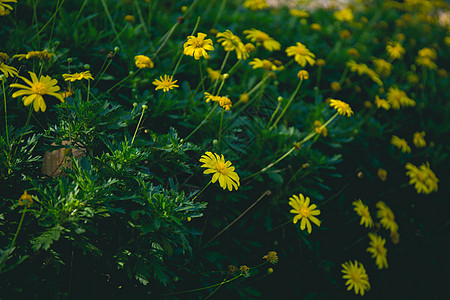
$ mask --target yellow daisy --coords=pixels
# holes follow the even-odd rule
[[[310,50],[306,48],[307,47],[299,42],[297,42],[295,46],[290,46],[286,48],[287,57],[288,56],[294,56],[295,61],[300,65],[304,68],[308,62],[312,67],[315,63],[315,56]]]
[[[339,11],[335,11],[333,14],[333,15],[339,22],[343,22],[345,21],[349,22],[353,21],[354,17],[354,16],[351,9],[349,8],[347,8]]]
[[[425,132],[423,131],[421,132],[415,132],[413,136],[413,141],[414,145],[418,148],[422,148],[426,146],[426,142],[424,138],[425,134]]]
[[[178,81],[176,80],[173,81],[173,77],[166,74],[165,73],[164,78],[161,76],[160,75],[160,80],[156,79],[152,82],[156,86],[155,90],[162,89],[163,89],[163,92],[166,92],[174,88],[179,87],[179,86],[175,84]]]
[[[328,133],[327,130],[326,126],[324,127],[321,126],[323,125],[322,122],[319,120],[315,120],[314,122],[315,130],[319,135],[322,134],[324,138],[325,137],[326,137]]]
[[[382,201],[378,201],[375,206],[379,209],[377,212],[377,216],[380,220],[381,225],[386,229],[391,231],[391,233],[397,231],[398,229],[398,225],[395,221],[395,216],[391,209]]]
[[[220,74],[220,70],[213,70],[212,68],[208,67],[207,69],[206,67],[207,74],[208,72],[208,77],[210,78],[212,82],[214,82],[219,79],[222,78],[223,75]]]
[[[381,100],[377,94],[375,98],[375,103],[377,107],[378,108],[382,108],[386,110],[389,110],[391,106],[390,105],[387,101],[388,100],[382,99]]]
[[[12,6],[5,3],[17,3],[17,0],[0,0],[0,16],[3,15],[7,15],[9,14],[11,10],[13,10]]]
[[[19,88],[21,89],[12,94],[13,99],[20,96],[28,95],[22,98],[25,106],[27,106],[33,103],[34,110],[37,112],[40,109],[44,113],[46,109],[46,105],[43,98],[43,95],[50,95],[58,98],[62,102],[64,102],[63,96],[56,92],[60,90],[60,88],[57,84],[57,80],[53,79],[49,76],[45,76],[41,75],[39,80],[34,72],[29,72],[32,81],[29,80],[23,77],[19,77],[24,81],[30,86],[26,86],[22,84],[13,83],[9,86]]]
[[[262,44],[264,48],[271,52],[276,50],[280,50],[281,48],[281,44],[266,33],[256,29],[251,28],[253,29],[248,30],[244,30],[243,32],[246,36],[246,38],[252,40],[250,41],[255,42],[258,44],[256,45]]]
[[[37,58],[43,60],[43,59],[48,60],[49,60],[55,55],[52,53],[50,53],[46,50],[42,50],[44,51],[31,51],[26,54],[18,54],[13,56],[13,58],[18,58],[19,60],[26,59]]]
[[[387,255],[387,250],[384,246],[386,242],[386,240],[380,236],[377,235],[372,233],[369,233],[368,235],[370,239],[369,246],[371,246],[366,249],[366,251],[372,254],[372,258],[376,258],[376,264],[378,268],[379,269],[388,268]]]
[[[379,168],[377,172],[377,175],[381,181],[386,181],[387,179],[387,171],[385,169]]]
[[[140,69],[147,68],[153,68],[154,66],[154,64],[152,60],[148,57],[144,55],[138,55],[134,57],[135,61],[135,65]]]
[[[361,225],[365,224],[363,225],[367,228],[373,227],[374,223],[369,211],[368,206],[367,206],[363,204],[361,199],[357,199],[359,200],[353,202],[352,204],[354,207],[354,211],[361,217],[360,224]]]
[[[0,62],[0,70],[5,76],[7,79],[10,75],[11,77],[18,76],[18,72],[16,68],[12,67],[7,65],[2,62]]]
[[[253,69],[257,69],[260,68],[268,71],[272,71],[277,70],[277,68],[275,64],[270,61],[266,59],[262,59],[262,60],[258,58],[255,58],[248,64],[251,65]]]
[[[332,99],[330,99],[330,106],[338,111],[339,114],[342,115],[349,117],[353,114],[353,112],[350,106],[346,103],[340,100]]]
[[[372,61],[375,67],[375,70],[379,75],[383,77],[387,77],[390,76],[392,68],[392,64],[383,59],[375,58],[373,58]]]
[[[206,169],[203,174],[213,174],[211,182],[214,183],[218,180],[221,187],[224,189],[228,188],[229,191],[232,191],[234,187],[237,190],[240,185],[240,179],[238,175],[235,171],[235,168],[229,160],[225,162],[224,155],[219,156],[218,154],[210,152],[206,152],[205,155],[202,155],[199,161],[204,163],[201,167],[207,168]]]
[[[386,45],[386,49],[391,59],[399,59],[404,55],[405,51],[405,50],[402,45],[398,42],[389,42],[387,46]]]
[[[226,30],[225,32],[220,32],[215,36],[219,39],[217,41],[223,45],[225,51],[229,52],[230,51],[235,51],[238,59],[247,59],[249,55],[244,45],[239,37],[233,34],[230,30]]]
[[[32,196],[27,193],[27,191],[24,191],[24,192],[21,196],[18,201],[19,201],[19,205],[24,206],[30,207],[33,203],[33,201]]]
[[[406,175],[410,177],[409,184],[414,186],[418,194],[419,193],[429,194],[438,190],[438,184],[439,180],[429,166],[428,162],[425,164],[423,164],[418,168],[414,165],[408,162],[405,167],[407,170]]]
[[[261,10],[266,8],[269,7],[269,6],[265,0],[246,0],[243,5],[245,7],[251,10],[257,11],[255,10]]]
[[[207,57],[208,55],[207,51],[211,51],[214,50],[213,43],[211,39],[204,39],[207,35],[203,33],[199,33],[198,32],[197,37],[193,36],[188,36],[187,41],[188,42],[185,42],[183,46],[185,55],[192,56],[197,60],[201,57]]]
[[[391,139],[391,144],[398,148],[399,149],[404,153],[411,153],[411,149],[406,140],[395,135],[393,135]]]
[[[366,291],[370,289],[369,278],[363,265],[363,264],[355,260],[354,263],[350,261],[345,263],[341,265],[342,267],[343,279],[347,279],[345,284],[348,285],[347,291],[353,288],[356,294],[361,294],[362,297]]]
[[[85,72],[70,74],[64,74],[62,75],[65,80],[65,81],[69,81],[73,82],[77,80],[80,80],[85,79],[90,80],[90,79],[94,80],[90,71],[83,71]]]
[[[289,212],[296,214],[293,219],[293,223],[296,224],[301,219],[300,228],[302,230],[304,230],[306,226],[309,234],[312,230],[311,221],[315,224],[320,227],[321,221],[314,217],[320,214],[320,210],[317,210],[317,205],[314,204],[310,205],[310,197],[305,197],[300,193],[299,196],[295,195],[289,198],[289,205],[293,207]]]
[[[409,98],[404,91],[401,90],[395,87],[391,87],[388,89],[387,96],[387,100],[393,109],[398,110],[401,108],[399,107],[404,107],[415,106],[416,104],[414,100]]]

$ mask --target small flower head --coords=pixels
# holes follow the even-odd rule
[[[353,21],[354,17],[351,9],[347,8],[339,11],[335,11],[333,14],[334,17],[340,22],[345,22],[345,21],[349,22]]]
[[[418,148],[422,148],[426,146],[426,142],[424,138],[425,136],[425,132],[423,131],[421,132],[415,132],[413,136],[413,141],[414,145]]]
[[[325,66],[326,62],[324,59],[317,59],[316,63],[318,67],[320,67]]]
[[[386,110],[389,110],[391,106],[390,105],[387,101],[388,100],[382,99],[381,100],[377,94],[375,98],[375,103],[377,107],[378,108],[382,108]]]
[[[304,70],[300,70],[297,75],[297,77],[301,80],[307,80],[309,79],[309,75],[308,71]]]
[[[408,162],[405,167],[407,171],[406,175],[410,177],[409,184],[414,186],[418,194],[419,193],[429,194],[438,190],[438,184],[439,180],[434,173],[430,168],[429,163],[423,164],[418,168],[414,165]]]
[[[382,226],[386,229],[392,231],[390,232],[394,232],[398,230],[398,225],[395,221],[395,216],[391,209],[382,201],[378,201],[375,206],[379,209],[377,212],[377,218],[379,218]]]
[[[13,77],[18,76],[18,70],[15,68],[7,65],[0,61],[0,70],[5,76],[7,79],[9,76]]]
[[[197,37],[193,36],[188,36],[187,41],[188,42],[185,42],[183,46],[185,55],[192,56],[197,60],[201,58],[202,57],[208,57],[208,55],[207,51],[212,51],[214,50],[213,43],[211,39],[204,39],[207,35],[204,33],[199,33],[198,32]]]
[[[273,251],[270,251],[268,254],[263,257],[263,259],[267,260],[268,262],[272,264],[276,264],[278,261],[278,259],[277,252]]]
[[[387,179],[387,171],[385,169],[379,168],[377,172],[377,175],[381,181],[386,181]]]
[[[223,45],[225,51],[235,51],[236,54],[238,59],[244,59],[244,60],[248,58],[248,53],[244,45],[239,37],[233,34],[230,30],[226,30],[225,32],[220,32],[215,36],[219,39],[217,41]]]
[[[411,153],[411,149],[406,140],[395,135],[393,135],[391,139],[391,144],[398,148],[399,149],[404,153]]]
[[[295,61],[300,65],[304,68],[308,62],[312,67],[315,63],[315,56],[310,50],[306,48],[307,47],[299,42],[297,42],[295,46],[290,46],[286,48],[287,57],[288,56],[294,56]]]
[[[383,59],[375,58],[374,57],[372,61],[375,67],[375,70],[378,74],[379,75],[383,77],[388,77],[390,76],[393,65],[385,60]]]
[[[249,64],[250,65],[251,65],[253,69],[259,69],[259,68],[263,69],[267,71],[274,71],[278,69],[276,65],[269,60],[265,59],[254,58]]]
[[[156,87],[155,90],[162,89],[164,93],[174,88],[180,87],[174,83],[178,82],[176,81],[178,80],[173,80],[173,77],[166,74],[165,73],[164,78],[161,76],[160,75],[160,80],[156,79],[152,82]]]
[[[322,127],[322,125],[323,125],[321,121],[317,120],[314,121],[315,130],[319,135],[322,134],[324,138],[325,137],[327,136],[327,129],[326,127]]]
[[[342,115],[349,117],[353,114],[353,112],[350,106],[346,103],[340,100],[332,99],[330,99],[330,106],[338,111],[339,114]]]
[[[53,53],[50,53],[46,50],[42,50],[44,51],[31,51],[26,54],[18,54],[13,56],[13,58],[18,58],[19,60],[19,61],[23,59],[27,59],[37,58],[41,60],[51,60],[54,55]]]
[[[248,266],[244,265],[242,266],[241,267],[240,265],[239,270],[244,277],[249,277],[250,275],[249,270],[251,269]]]
[[[154,67],[154,64],[150,58],[144,55],[138,55],[134,57],[135,61],[135,64],[139,69],[148,68],[150,69]]]
[[[0,62],[3,61],[3,62],[7,62],[9,60],[9,56],[8,54],[4,52],[0,52]]]
[[[307,18],[309,17],[309,13],[307,11],[303,10],[294,9],[290,9],[289,12],[291,15],[299,18]]]
[[[24,191],[24,192],[21,196],[18,201],[19,201],[19,205],[24,206],[30,207],[33,203],[33,201],[32,196],[27,193],[27,191]]]
[[[330,85],[332,90],[335,92],[337,92],[341,90],[341,86],[339,82],[335,81],[332,81]]]
[[[257,46],[258,45],[262,44],[264,48],[271,52],[277,50],[281,49],[281,44],[266,33],[259,30],[253,29],[249,29],[251,30],[244,30],[243,32],[246,36],[246,38],[251,40],[253,42],[257,43]]]
[[[251,10],[257,11],[258,10],[262,10],[269,7],[269,6],[265,0],[245,0],[243,6]]]
[[[11,5],[5,3],[17,3],[17,0],[0,0],[0,16],[4,16],[9,14],[13,9]]]
[[[246,43],[244,46],[247,52],[247,53],[251,53],[255,50],[255,46],[251,43]]]
[[[212,68],[208,67],[206,70],[208,74],[208,77],[212,80],[210,81],[214,82],[219,79],[222,78],[222,75],[220,74],[220,70],[213,70]]]
[[[366,291],[370,289],[369,278],[363,265],[363,264],[355,260],[354,263],[350,261],[345,263],[341,265],[342,267],[343,279],[347,280],[345,284],[348,285],[347,290],[354,289],[355,294],[361,294],[362,297]]]
[[[402,45],[398,42],[389,42],[387,46],[386,47],[387,52],[391,59],[396,60],[394,59],[399,59],[404,55],[405,51],[405,50]]]
[[[44,101],[43,95],[50,95],[58,98],[61,102],[65,102],[63,98],[58,92],[60,88],[57,84],[57,80],[53,79],[49,76],[45,76],[41,75],[39,80],[34,72],[29,72],[31,77],[31,81],[23,77],[19,77],[24,81],[30,86],[27,86],[22,84],[14,83],[9,86],[14,87],[21,89],[13,93],[12,97],[15,98],[20,96],[24,96],[22,99],[26,107],[32,103],[36,112],[40,110],[43,112],[46,110],[46,105]]]
[[[250,99],[247,93],[244,92],[243,94],[240,94],[239,99],[239,101],[243,103],[247,103],[249,100]]]
[[[414,100],[409,98],[404,91],[401,90],[395,87],[391,87],[388,89],[387,96],[387,100],[393,109],[398,110],[401,108],[399,107],[404,107],[415,106],[416,104]]]
[[[228,188],[229,192],[233,190],[233,188],[237,190],[240,184],[240,179],[238,175],[235,171],[235,168],[230,161],[225,161],[224,157],[223,155],[219,156],[220,155],[210,152],[206,152],[205,155],[201,155],[200,162],[205,163],[200,167],[206,168],[203,174],[214,174],[211,181],[214,183],[218,180],[221,187],[224,189]]]
[[[126,21],[132,24],[136,23],[135,22],[135,17],[132,15],[127,15],[124,17],[125,21]]]
[[[370,239],[369,246],[366,250],[368,252],[372,254],[372,258],[376,258],[376,264],[378,268],[379,269],[388,268],[387,255],[387,251],[385,247],[384,246],[386,242],[386,240],[380,236],[377,235],[372,233],[369,233],[368,235]]]
[[[369,210],[367,206],[363,204],[361,199],[358,200],[353,202],[352,204],[354,207],[354,211],[361,217],[360,224],[360,225],[364,225],[366,228],[370,228],[374,226],[373,220],[370,214]]]
[[[90,80],[94,80],[90,71],[83,71],[85,72],[70,74],[64,74],[62,75],[65,80],[65,81],[69,81],[73,82],[77,80],[84,80],[82,79]]]
[[[299,196],[295,195],[289,198],[289,205],[294,208],[290,210],[290,212],[296,214],[293,219],[293,223],[296,224],[301,219],[300,227],[301,231],[307,228],[308,233],[311,233],[312,229],[311,222],[320,227],[321,221],[314,217],[320,214],[320,210],[317,210],[317,205],[313,204],[310,205],[310,197],[304,197],[303,194],[299,194]]]

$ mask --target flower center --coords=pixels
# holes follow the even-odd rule
[[[216,165],[216,170],[220,173],[224,175],[226,175],[227,171],[227,168],[225,164],[224,163],[218,162]]]
[[[203,48],[203,40],[197,40],[199,39],[195,40],[194,47],[197,48]]]
[[[352,272],[351,275],[352,280],[356,282],[359,282],[360,281],[360,277],[358,273],[354,272]]]
[[[258,33],[256,37],[256,40],[259,42],[263,42],[269,39],[269,35],[265,33],[261,32],[262,33]]]
[[[43,95],[47,93],[47,89],[45,85],[43,83],[39,82],[32,84],[32,90],[34,94],[36,94]]]
[[[297,48],[296,51],[299,55],[306,56],[307,54],[307,53],[306,49],[302,48]]]
[[[300,214],[304,216],[304,217],[308,217],[310,214],[310,212],[308,208],[304,207],[303,206],[300,210]]]

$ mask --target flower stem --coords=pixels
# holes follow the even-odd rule
[[[164,294],[163,294],[164,296],[171,295],[187,293],[192,292],[203,290],[215,287],[220,286],[222,285],[230,282],[233,281],[242,276],[242,274],[240,274],[228,280],[225,280],[220,283],[212,285],[206,287],[189,290]]]
[[[8,253],[4,258],[0,265],[0,270],[2,269],[4,264],[5,264],[7,259],[11,254],[17,237],[21,228],[24,218],[27,208],[27,206],[24,206],[24,207],[20,221],[16,231],[15,235],[11,244],[9,248],[7,253]]]
[[[143,27],[146,35],[148,36],[149,34],[149,32],[147,28],[146,23],[144,20],[141,8],[138,1],[133,1],[137,11],[138,16]]]
[[[222,127],[223,121],[224,109],[222,109],[221,111],[221,115],[220,124],[219,131],[218,146],[219,151],[220,149],[220,143],[221,139]]]
[[[133,137],[131,143],[131,145],[133,145],[135,138],[141,122],[145,111],[147,108],[146,104],[145,106],[144,104],[142,107],[142,112],[138,123]]]
[[[218,105],[217,102],[211,109],[207,116],[204,119],[189,135],[185,138],[184,139],[185,141],[189,139],[202,125],[206,123],[207,120],[211,115],[215,109]]]
[[[301,85],[303,81],[303,79],[301,79],[298,84],[295,90],[291,96],[287,104],[282,111],[274,123],[270,128],[270,130],[273,130],[284,114],[285,113],[292,102],[297,94]]]
[[[195,197],[191,200],[192,202],[206,189],[212,182],[213,181],[209,181],[207,185],[199,192],[195,195]]]
[[[6,138],[7,142],[7,146],[9,149],[9,134],[8,130],[7,115],[7,104],[5,90],[4,80],[2,80],[2,86],[4,102],[5,120]]]
[[[203,91],[203,93],[205,92],[204,81],[202,69],[201,61],[199,58],[198,62],[199,60],[199,66],[201,78],[201,83]]]
[[[117,38],[118,34],[118,33],[115,27],[114,22],[109,11],[107,6],[105,2],[105,0],[100,0],[102,4],[104,9],[113,31]],[[118,42],[121,48],[124,49],[124,48],[119,38],[118,37]]]

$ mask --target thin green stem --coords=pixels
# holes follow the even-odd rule
[[[219,151],[220,149],[220,143],[221,139],[222,127],[223,121],[224,109],[222,109],[221,111],[221,115],[220,124],[219,131],[218,146]]]
[[[165,296],[179,294],[187,293],[192,292],[203,290],[219,286],[230,282],[233,281],[242,276],[242,274],[240,274],[228,280],[223,281],[220,283],[212,285],[206,287],[189,290],[164,294],[162,295]]]
[[[88,1],[89,0],[84,0],[84,1],[75,19],[74,24],[75,24],[80,16],[86,5]]]
[[[64,2],[64,0],[62,0],[62,1],[61,5],[60,2],[61,0],[58,0],[56,6],[55,12],[52,17],[53,21],[50,36],[49,41],[48,43],[50,48],[50,46],[53,35],[54,28],[55,24],[56,18],[57,13]]]
[[[195,195],[195,197],[191,200],[192,202],[206,189],[212,182],[213,181],[209,181],[207,185],[199,192]]]
[[[231,52],[229,51],[228,50],[225,56],[219,71],[219,74],[222,75],[223,70],[229,57]],[[215,90],[217,86],[218,81],[217,79],[214,85],[213,92],[212,94],[214,95],[215,94]],[[218,92],[217,94],[219,94]]]
[[[19,224],[15,233],[15,235],[11,244],[8,250],[8,254],[5,256],[5,260],[2,261],[2,265],[0,265],[0,270],[1,270],[9,255],[11,255],[12,251],[13,248],[17,237],[21,228],[24,218],[27,208],[27,206],[25,206],[23,210],[21,218]]]
[[[132,76],[136,75],[141,69],[139,69],[135,72],[131,73],[126,77],[122,79],[122,80],[117,83],[112,87],[105,92],[106,93],[101,94],[101,96],[108,93],[112,90],[119,85],[120,85],[125,81]]]
[[[202,84],[203,93],[205,92],[204,81],[203,75],[202,68],[201,60],[199,58],[198,62],[199,60],[199,66],[201,78],[201,86]]]
[[[112,18],[108,8],[105,2],[105,0],[101,0],[101,2],[105,11],[106,14],[111,26],[114,33],[117,38],[118,34],[118,33],[115,27],[114,22]],[[119,38],[118,41],[118,42],[120,46],[122,49],[124,48]]]
[[[178,26],[179,24],[179,22],[176,22],[165,36],[165,37],[162,43],[155,53],[152,57],[152,61],[153,60],[166,44],[167,42],[170,38],[173,33]]]
[[[149,32],[146,25],[145,21],[143,17],[142,11],[138,1],[133,1],[137,11],[138,16],[142,25],[144,29],[145,34],[148,35],[149,35]]]
[[[7,141],[7,146],[9,149],[9,134],[8,130],[7,115],[7,105],[5,89],[4,80],[2,80],[2,87],[4,102],[5,120],[6,137]]]
[[[133,145],[135,138],[141,122],[145,111],[147,108],[146,104],[145,106],[144,104],[142,107],[142,112],[134,134],[131,142],[131,145]]]
[[[212,27],[210,28],[215,28],[224,10],[226,4],[226,0],[223,0],[217,14]]]
[[[203,126],[214,111],[215,109],[218,105],[218,103],[215,103],[215,104],[211,109],[207,116],[204,119],[190,134],[184,139],[185,141],[189,139],[195,132],[199,130],[201,126]]]
[[[109,61],[106,66],[102,71],[99,76],[96,76],[96,83],[94,85],[93,89],[95,89],[95,88],[100,81],[106,71],[109,67],[112,61],[112,58],[110,58]]]
[[[36,14],[37,8],[37,0],[33,0],[32,2],[33,6],[33,17],[35,24],[36,28],[36,32],[37,32],[35,36],[30,40],[31,42],[34,38],[34,37],[38,37],[38,48],[40,48],[40,34],[42,30],[40,30],[38,29],[38,25],[37,12]],[[49,21],[46,25],[49,24],[50,20]]]
[[[279,121],[280,121],[284,114],[287,110],[297,94],[301,85],[303,81],[303,79],[301,79],[298,84],[295,90],[291,96],[286,106],[285,106],[280,114],[274,123],[270,128],[270,130],[273,130],[276,126]]]
[[[276,108],[271,116],[271,117],[268,123],[267,128],[269,128],[271,123],[272,123],[273,119],[277,113],[281,105],[281,102],[283,101],[277,101],[278,103],[277,102],[277,106]]]
[[[88,85],[87,98],[87,102],[89,102],[90,90],[90,81],[88,78]]]

